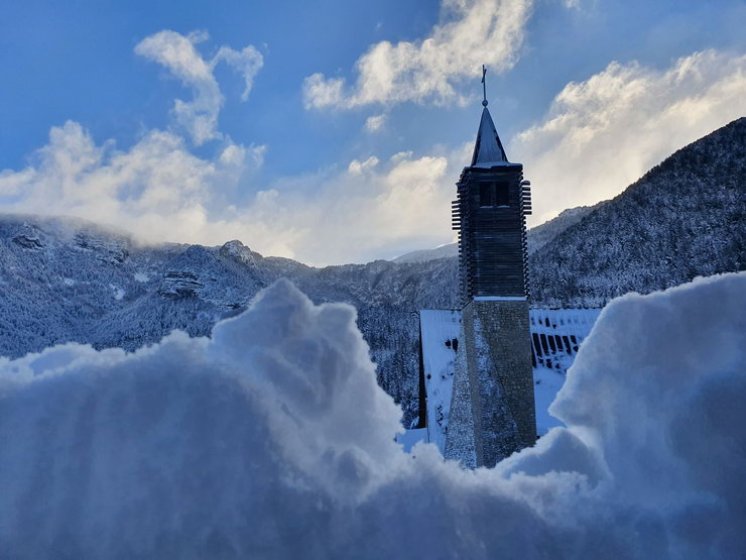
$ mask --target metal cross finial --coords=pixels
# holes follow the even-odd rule
[[[481,81],[483,85],[483,99],[482,104],[485,108],[488,104],[488,102],[486,96],[486,66],[482,64],[482,79]]]

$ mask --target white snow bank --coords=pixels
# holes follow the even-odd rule
[[[565,376],[556,371],[539,366],[533,369],[534,391],[537,435],[543,436],[552,428],[562,426],[562,422],[549,413],[549,408],[565,381]]]
[[[314,306],[286,281],[262,292],[247,313],[217,325],[211,339],[191,339],[179,332],[136,354],[71,345],[12,361],[0,361],[0,548],[8,558],[589,558],[739,558],[746,549],[746,429],[746,316],[746,273],[705,280],[649,297],[628,296],[609,304],[584,345],[552,410],[569,426],[550,431],[534,448],[512,457],[493,470],[465,471],[441,458],[432,445],[417,445],[409,456],[394,441],[401,412],[379,388],[351,308],[340,305]]]

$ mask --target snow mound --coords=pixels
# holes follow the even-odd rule
[[[179,332],[133,354],[70,344],[12,361],[0,360],[0,548],[8,558],[578,558],[740,558],[746,547],[746,429],[746,373],[746,273],[709,279],[650,296],[626,296],[610,304],[583,345],[552,410],[568,427],[552,429],[537,445],[488,470],[466,471],[442,458],[433,445],[419,444],[407,455],[395,441],[401,412],[379,387],[351,307],[333,304],[315,306],[287,281],[262,291],[245,314],[217,324],[211,338],[191,338]]]

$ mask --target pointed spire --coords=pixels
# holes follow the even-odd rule
[[[487,168],[499,165],[505,165],[509,163],[504,149],[500,140],[493,121],[487,108],[486,91],[483,103],[484,108],[482,114],[472,159],[471,167],[485,167]],[[483,68],[483,81],[485,71]]]

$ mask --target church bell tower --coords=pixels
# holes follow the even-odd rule
[[[528,284],[526,262],[526,237],[525,216],[530,213],[530,186],[523,179],[523,164],[508,161],[489,111],[485,105],[483,111],[470,167],[464,168],[457,186],[457,198],[453,203],[453,225],[459,235],[460,288],[463,306],[474,298],[507,297],[525,299],[528,295]]]
[[[531,212],[530,183],[523,180],[523,164],[509,162],[488,109],[485,89],[481,119],[471,162],[463,171],[457,184],[457,197],[452,206],[453,228],[458,231],[460,288],[462,311],[461,338],[464,342],[464,350],[458,358],[446,444],[446,456],[459,459],[469,466],[492,466],[515,451],[534,444],[536,437],[535,414],[529,323],[527,254],[525,217]],[[486,71],[483,66],[483,85]]]

